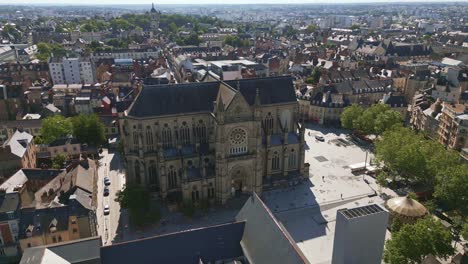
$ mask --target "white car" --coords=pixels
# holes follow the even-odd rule
[[[110,213],[110,209],[109,205],[105,205],[104,208],[104,215],[108,215]]]
[[[105,186],[109,186],[111,183],[110,178],[106,176],[105,178],[104,176],[104,182]]]

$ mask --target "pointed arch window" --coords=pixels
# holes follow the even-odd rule
[[[279,170],[280,168],[280,159],[279,154],[276,150],[273,154],[272,161],[272,170]]]
[[[151,151],[154,149],[154,145],[153,136],[152,130],[150,126],[147,126],[146,131],[146,138],[148,150]]]
[[[291,151],[289,155],[288,165],[289,169],[295,169],[297,166],[297,154],[294,149],[291,149]]]
[[[164,127],[162,129],[162,133],[161,131],[162,137],[162,141],[163,147],[167,148],[172,146],[172,135],[171,130],[168,125],[169,124],[164,124]]]
[[[182,126],[179,131],[180,135],[180,139],[182,144],[190,144],[190,129],[185,121],[184,123],[183,121]]]
[[[168,184],[169,189],[173,189],[177,188],[177,173],[175,168],[173,167],[175,166],[171,166],[169,167],[168,178]]]
[[[273,131],[274,125],[274,120],[272,115],[271,112],[268,112],[268,113],[265,117],[263,121],[263,125],[265,130],[267,133],[271,133]]]

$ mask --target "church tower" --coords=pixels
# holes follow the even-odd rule
[[[155,9],[154,4],[155,3],[152,3],[152,7],[150,11],[151,18],[151,22],[150,27],[152,32],[156,32],[159,28],[160,13]]]

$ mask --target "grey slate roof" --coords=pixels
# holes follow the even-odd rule
[[[282,264],[309,263],[292,238],[284,227],[273,215],[267,207],[254,192],[253,195],[249,198],[236,217],[236,221],[246,221],[244,234],[241,243],[244,254],[248,259],[250,263],[255,263]]]
[[[245,222],[237,222],[220,225],[164,235],[128,242],[115,244],[101,248],[101,258],[102,264],[136,263],[143,264],[151,264],[155,263],[174,264],[182,263],[187,264],[193,263],[198,264],[200,258],[206,263],[213,263],[217,260],[222,260],[236,258],[244,255],[240,243],[244,229]]]
[[[44,246],[35,247],[26,249],[23,254],[20,264],[35,264],[42,263],[46,264],[47,262],[41,261],[45,253],[46,248],[47,249],[72,264],[100,264],[100,251],[101,241],[100,237],[92,237],[90,238],[80,239],[68,242],[61,243]]]
[[[176,114],[196,112],[208,112],[213,111],[213,103],[217,98],[219,87],[221,82],[215,82],[188,83],[172,85],[145,85],[133,104],[129,109],[128,116],[139,117],[144,117]],[[291,76],[276,77],[236,80],[224,82],[236,90],[239,83],[241,93],[250,105],[254,104],[257,88],[259,89],[260,103],[263,105],[292,102],[296,102],[295,92]]]

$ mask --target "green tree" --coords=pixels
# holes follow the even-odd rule
[[[94,114],[90,115],[81,114],[72,118],[71,117],[71,121],[73,129],[73,133],[76,138],[82,143],[86,143],[92,145],[97,146],[105,142],[104,126],[97,115]]]
[[[158,206],[152,206],[149,192],[144,186],[133,184],[128,184],[122,191],[118,191],[116,195],[116,201],[119,202],[121,207],[129,210],[129,213],[131,224],[141,227],[147,224],[156,222],[160,220],[160,211]]]
[[[310,25],[305,29],[307,30],[305,30],[307,34],[310,34],[315,32],[316,30],[316,26],[314,25]]]
[[[60,115],[53,115],[42,120],[41,133],[40,133],[44,143],[48,144],[59,138],[64,136],[71,135],[73,131],[71,121],[67,119]]]
[[[171,33],[176,33],[178,32],[178,28],[176,24],[173,22],[172,21],[169,25],[169,29]]]
[[[60,169],[64,167],[64,163],[67,161],[68,157],[66,155],[59,153],[52,159],[52,168],[56,169]]]
[[[363,114],[364,110],[360,105],[354,104],[353,105],[346,107],[343,112],[341,116],[341,123],[344,128],[350,129],[354,129],[355,127],[354,122]]]
[[[355,126],[354,128],[363,132],[363,133],[381,135],[385,131],[395,125],[401,125],[403,120],[400,113],[390,109],[389,105],[383,104],[375,104],[368,108],[367,108],[354,124]]]
[[[468,240],[468,222],[465,222],[461,231],[461,236],[466,240]]]
[[[49,44],[42,42],[41,42],[37,44],[38,52],[38,53],[36,56],[39,60],[44,61],[45,61],[49,58],[51,51],[52,53],[52,48]]]
[[[459,164],[461,165],[450,166],[438,172],[436,182],[435,191],[434,195],[439,199],[449,206],[450,208],[461,211],[463,213],[468,213],[468,164]]]
[[[356,24],[354,24],[349,28],[353,30],[360,29],[360,26]]]
[[[418,220],[414,225],[409,224],[403,225],[398,232],[392,232],[392,238],[385,243],[384,261],[389,264],[398,264],[421,263],[424,258],[430,254],[438,257],[445,258],[454,253],[454,249],[451,244],[452,240],[451,233],[439,222],[430,217]]]

